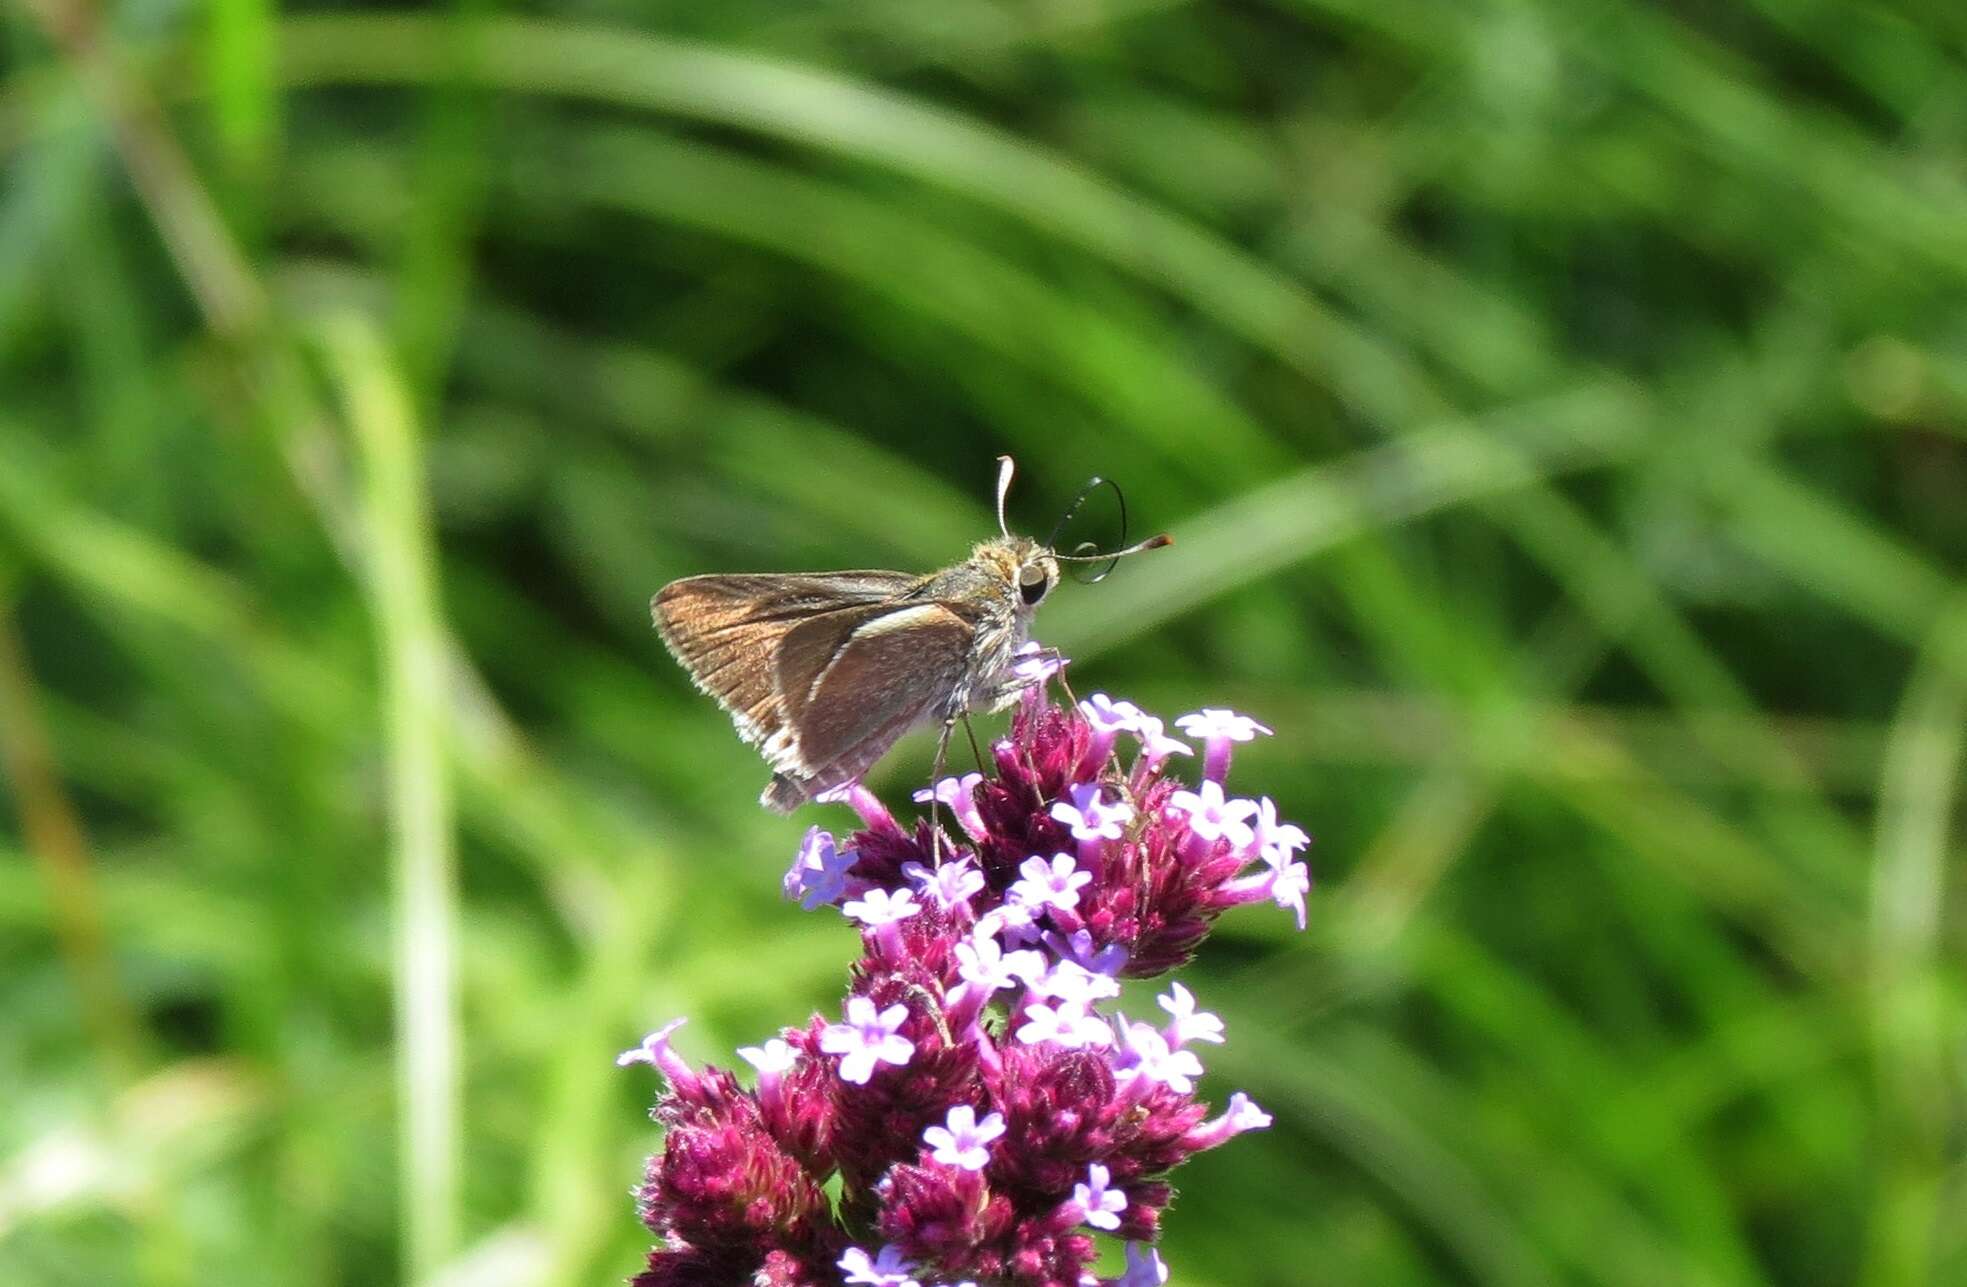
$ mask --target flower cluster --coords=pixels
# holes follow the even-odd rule
[[[1175,981],[1158,998],[1159,1020],[1135,1020],[1114,1009],[1123,979],[1156,977],[1187,961],[1223,910],[1270,899],[1304,924],[1308,836],[1279,817],[1272,801],[1232,798],[1224,789],[1234,744],[1271,731],[1227,710],[1206,710],[1174,721],[1203,750],[1200,782],[1189,786],[1165,771],[1196,750],[1136,706],[1098,694],[1069,708],[1047,704],[1040,668],[1006,739],[992,747],[995,772],[951,778],[916,796],[931,812],[906,828],[864,787],[841,791],[863,825],[845,844],[814,827],[785,879],[785,894],[809,909],[832,905],[859,928],[863,948],[839,1019],[820,1017],[738,1054],[757,1072],[749,1092],[727,1070],[691,1068],[670,1046],[673,1022],[620,1059],[654,1065],[669,1082],[653,1113],[667,1133],[638,1193],[642,1219],[661,1239],[636,1287],[834,1287],[1154,1287],[1169,1274],[1152,1244],[1172,1191],[1165,1177],[1185,1159],[1271,1119],[1239,1092],[1216,1114],[1197,1098],[1198,1046],[1224,1041],[1223,1023]],[[1094,1277],[1098,1231],[1126,1240],[1125,1270],[1115,1278]]]

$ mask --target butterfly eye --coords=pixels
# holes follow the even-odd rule
[[[1026,604],[1034,605],[1043,599],[1050,587],[1050,579],[1045,569],[1040,564],[1031,564],[1024,567],[1019,574],[1019,587],[1022,598]]]

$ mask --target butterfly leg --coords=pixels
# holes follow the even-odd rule
[[[932,869],[940,868],[942,860],[941,853],[942,831],[939,812],[940,802],[938,787],[944,773],[947,749],[957,718],[957,714],[950,714],[944,718],[938,739],[930,787],[932,843]]]
[[[1066,677],[1063,666],[1057,673],[1056,677],[1067,698],[1069,704],[1076,709],[1078,705],[1078,701]]]
[[[973,751],[978,772],[984,776],[988,776],[988,770],[983,759],[979,745],[975,736],[973,727],[966,711],[961,717],[966,734]]]

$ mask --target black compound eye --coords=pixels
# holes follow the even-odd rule
[[[1019,589],[1025,604],[1035,605],[1044,598],[1050,587],[1050,580],[1044,568],[1037,564],[1031,564],[1022,569],[1019,576]]]

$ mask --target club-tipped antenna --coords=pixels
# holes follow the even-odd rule
[[[1014,461],[1009,455],[998,457],[999,471],[996,493],[996,514],[1001,536],[1010,537],[1006,517],[1006,504],[1008,491],[1014,475]]]
[[[1171,534],[1161,533],[1127,547],[1112,551],[1097,551],[1085,554],[1075,553],[1070,555],[1054,554],[1054,559],[1063,562],[1096,562],[1113,560],[1151,550],[1171,546],[1175,543]]]

